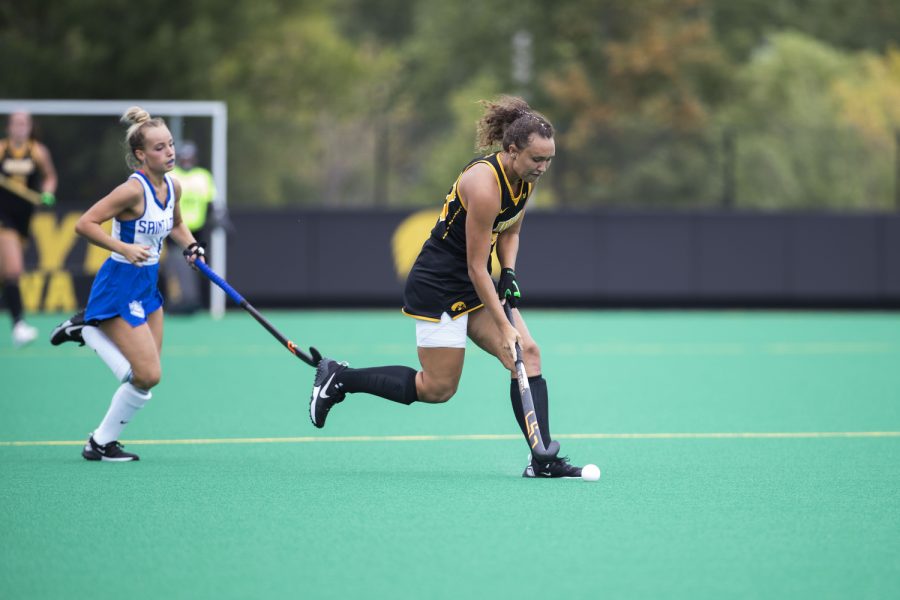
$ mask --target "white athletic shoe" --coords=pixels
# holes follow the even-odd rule
[[[38,329],[28,324],[23,320],[19,320],[14,326],[12,330],[12,342],[15,347],[22,347],[34,341],[39,335]]]

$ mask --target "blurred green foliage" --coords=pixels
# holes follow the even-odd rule
[[[439,204],[460,167],[473,155],[478,100],[506,93],[521,94],[556,124],[558,156],[536,198],[538,206],[639,206],[693,208],[730,204],[745,209],[891,209],[895,205],[897,134],[900,124],[900,55],[892,43],[900,29],[900,3],[893,0],[739,0],[578,0],[458,3],[435,0],[197,0],[182,2],[105,0],[46,0],[0,5],[0,96],[8,98],[223,100],[229,107],[229,203],[254,205],[405,206]],[[104,149],[78,145],[56,156],[88,172],[120,159],[112,139],[90,140]]]

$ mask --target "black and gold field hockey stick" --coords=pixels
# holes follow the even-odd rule
[[[531,446],[532,455],[540,462],[548,462],[556,459],[560,447],[558,442],[552,440],[548,446],[544,441],[539,427],[527,374],[520,345],[516,342],[515,347],[516,358],[515,363],[517,378],[529,445]],[[506,316],[511,325],[515,326],[512,310],[507,301],[503,305]]]

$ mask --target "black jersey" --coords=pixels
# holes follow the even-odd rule
[[[474,159],[460,173],[447,195],[439,218],[416,260],[407,279],[404,295],[404,313],[415,318],[438,321],[444,311],[454,318],[483,306],[468,275],[466,243],[466,199],[460,196],[458,188],[462,175],[476,164],[484,163],[493,170],[501,196],[500,210],[493,223],[491,241],[492,250],[498,235],[512,226],[521,218],[528,198],[533,191],[533,184],[521,181],[515,190],[511,186],[499,158],[499,152]],[[485,268],[490,272],[490,254]]]
[[[18,150],[12,149],[8,139],[2,139],[0,143],[0,172],[9,179],[33,190],[39,190],[40,176],[34,156],[35,152],[35,144],[30,141]],[[32,204],[6,188],[0,186],[0,227],[6,227],[17,230],[23,237],[27,237],[30,221],[34,208]]]

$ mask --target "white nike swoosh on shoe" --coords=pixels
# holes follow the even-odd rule
[[[313,389],[313,393],[311,398],[310,407],[310,419],[314,424],[319,425],[315,417],[316,411],[316,407],[318,396],[319,386],[315,386]]]
[[[329,388],[331,382],[336,374],[333,373],[321,388],[322,390],[320,398],[327,399],[330,397],[327,393],[327,389]]]

